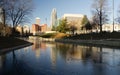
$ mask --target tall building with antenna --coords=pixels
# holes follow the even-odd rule
[[[36,19],[36,24],[40,25],[40,18],[38,16]]]
[[[56,8],[53,8],[52,12],[51,13],[51,30],[52,28],[52,27],[56,27],[57,23],[57,13]]]

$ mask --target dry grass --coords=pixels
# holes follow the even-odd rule
[[[62,33],[57,33],[56,36],[55,34],[53,38],[63,38],[69,36],[68,34]]]
[[[60,33],[45,33],[47,34],[40,35],[40,37],[47,38],[62,38],[70,36],[68,35],[70,34]]]

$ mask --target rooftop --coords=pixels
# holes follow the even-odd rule
[[[82,14],[64,14],[63,17],[84,17],[84,15]]]

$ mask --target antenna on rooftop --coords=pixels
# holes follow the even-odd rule
[[[47,25],[47,18],[45,18],[46,23]]]

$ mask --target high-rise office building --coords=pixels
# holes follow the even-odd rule
[[[51,30],[53,26],[56,27],[57,23],[57,12],[55,8],[54,7],[51,13]]]

